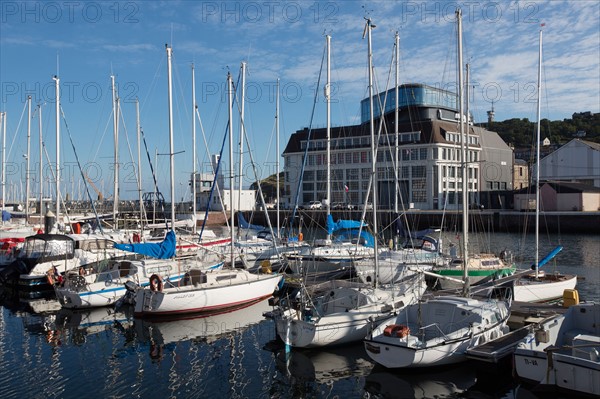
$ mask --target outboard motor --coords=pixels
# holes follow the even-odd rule
[[[18,282],[20,274],[27,274],[31,269],[23,259],[17,259],[8,265],[0,271],[0,282],[4,285],[16,285]]]

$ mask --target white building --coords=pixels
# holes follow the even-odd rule
[[[235,210],[248,211],[254,210],[256,206],[256,190],[233,190],[233,198]],[[229,211],[231,202],[230,201],[231,189],[219,190],[221,191],[214,190],[212,197],[210,200],[210,211]],[[200,210],[205,210],[209,200],[210,191],[206,191],[204,192],[198,193],[199,207]]]
[[[540,182],[551,181],[574,182],[600,187],[600,144],[578,139],[574,139],[540,160]],[[535,176],[535,171],[536,165],[533,166],[532,176]]]
[[[399,122],[397,136],[394,124],[395,94],[393,89],[376,97],[374,104],[385,103],[384,118],[387,127],[380,138],[377,159],[378,203],[381,209],[393,209],[396,187],[396,169],[400,196],[406,209],[410,204],[419,209],[460,209],[462,201],[461,141],[456,107],[457,99],[455,94],[444,90],[420,84],[407,84],[399,87]],[[300,130],[291,136],[284,153],[285,191],[290,194],[286,201],[293,204],[298,192],[299,204],[326,199],[327,178],[330,178],[332,195],[330,202],[365,203],[371,172],[371,163],[369,117],[369,100],[361,101],[362,124],[358,125],[331,128],[330,159],[331,176],[327,176],[326,129]],[[512,189],[512,151],[496,133],[469,124],[465,137],[468,147],[468,174],[467,181],[471,203],[482,203],[489,207],[504,207]],[[382,111],[378,108],[375,113],[377,127]],[[398,139],[398,163],[396,167],[396,135]]]

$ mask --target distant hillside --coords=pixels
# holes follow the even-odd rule
[[[541,128],[541,139],[548,137],[553,144],[564,144],[574,138],[580,138],[587,141],[600,143],[600,113],[583,112],[573,114],[572,119],[565,119],[561,121],[550,121],[547,119],[542,119],[540,124]],[[488,127],[487,123],[477,125],[485,127],[489,130],[497,132],[506,143],[510,144],[516,148],[531,146],[535,131],[535,123],[526,118],[522,119],[513,118],[505,121],[493,122]]]
[[[277,194],[277,184],[276,173],[266,178],[261,181],[261,187],[266,203],[271,203],[275,202]],[[280,172],[280,197],[283,197],[285,193],[284,186],[284,172]],[[250,185],[250,189],[257,190],[259,185],[255,182]],[[257,200],[259,198],[257,192]]]

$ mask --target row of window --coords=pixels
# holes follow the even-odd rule
[[[370,136],[364,136],[360,137],[330,139],[330,149],[342,149],[362,147],[370,147],[371,141]],[[403,143],[420,142],[421,138],[421,131],[409,132],[398,133],[399,138],[398,139],[399,143]],[[396,139],[395,134],[380,135],[378,142],[380,146],[395,145]],[[309,150],[325,150],[327,147],[327,141],[322,139],[317,140],[311,140],[309,146]],[[301,143],[301,150],[304,151],[307,145],[308,140],[303,140]]]
[[[371,164],[371,151],[339,152],[337,151],[330,154],[330,165],[343,164]],[[444,160],[460,162],[462,157],[460,149],[443,147],[441,148],[431,148],[431,159],[438,160]],[[422,161],[428,159],[429,148],[401,148],[399,151],[399,161]],[[323,153],[317,154],[309,154],[307,160],[307,166],[321,166],[327,164],[327,155]],[[391,162],[395,157],[394,153],[390,151],[379,151],[377,154],[377,162]],[[479,161],[479,151],[470,150],[468,153],[468,162],[473,163]]]

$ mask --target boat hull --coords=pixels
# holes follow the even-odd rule
[[[466,350],[475,346],[503,335],[508,329],[506,325],[509,313],[505,302],[484,302],[466,298],[450,297],[443,297],[408,306],[396,315],[380,324],[364,341],[365,349],[372,360],[388,368],[429,367],[458,363],[466,360]]]
[[[135,297],[135,304],[134,317],[176,317],[184,314],[215,313],[239,307],[271,296],[277,288],[282,276],[277,274],[269,275],[252,274],[244,270],[218,270],[205,272],[206,281],[200,283],[171,288],[166,288],[162,291],[153,291],[147,288],[138,290]]]
[[[514,287],[514,300],[524,302],[543,302],[548,301],[562,297],[565,290],[570,289],[575,289],[577,282],[577,277],[573,275],[561,275],[557,276],[548,274],[541,278],[536,280],[535,278],[522,278],[518,280]]]

